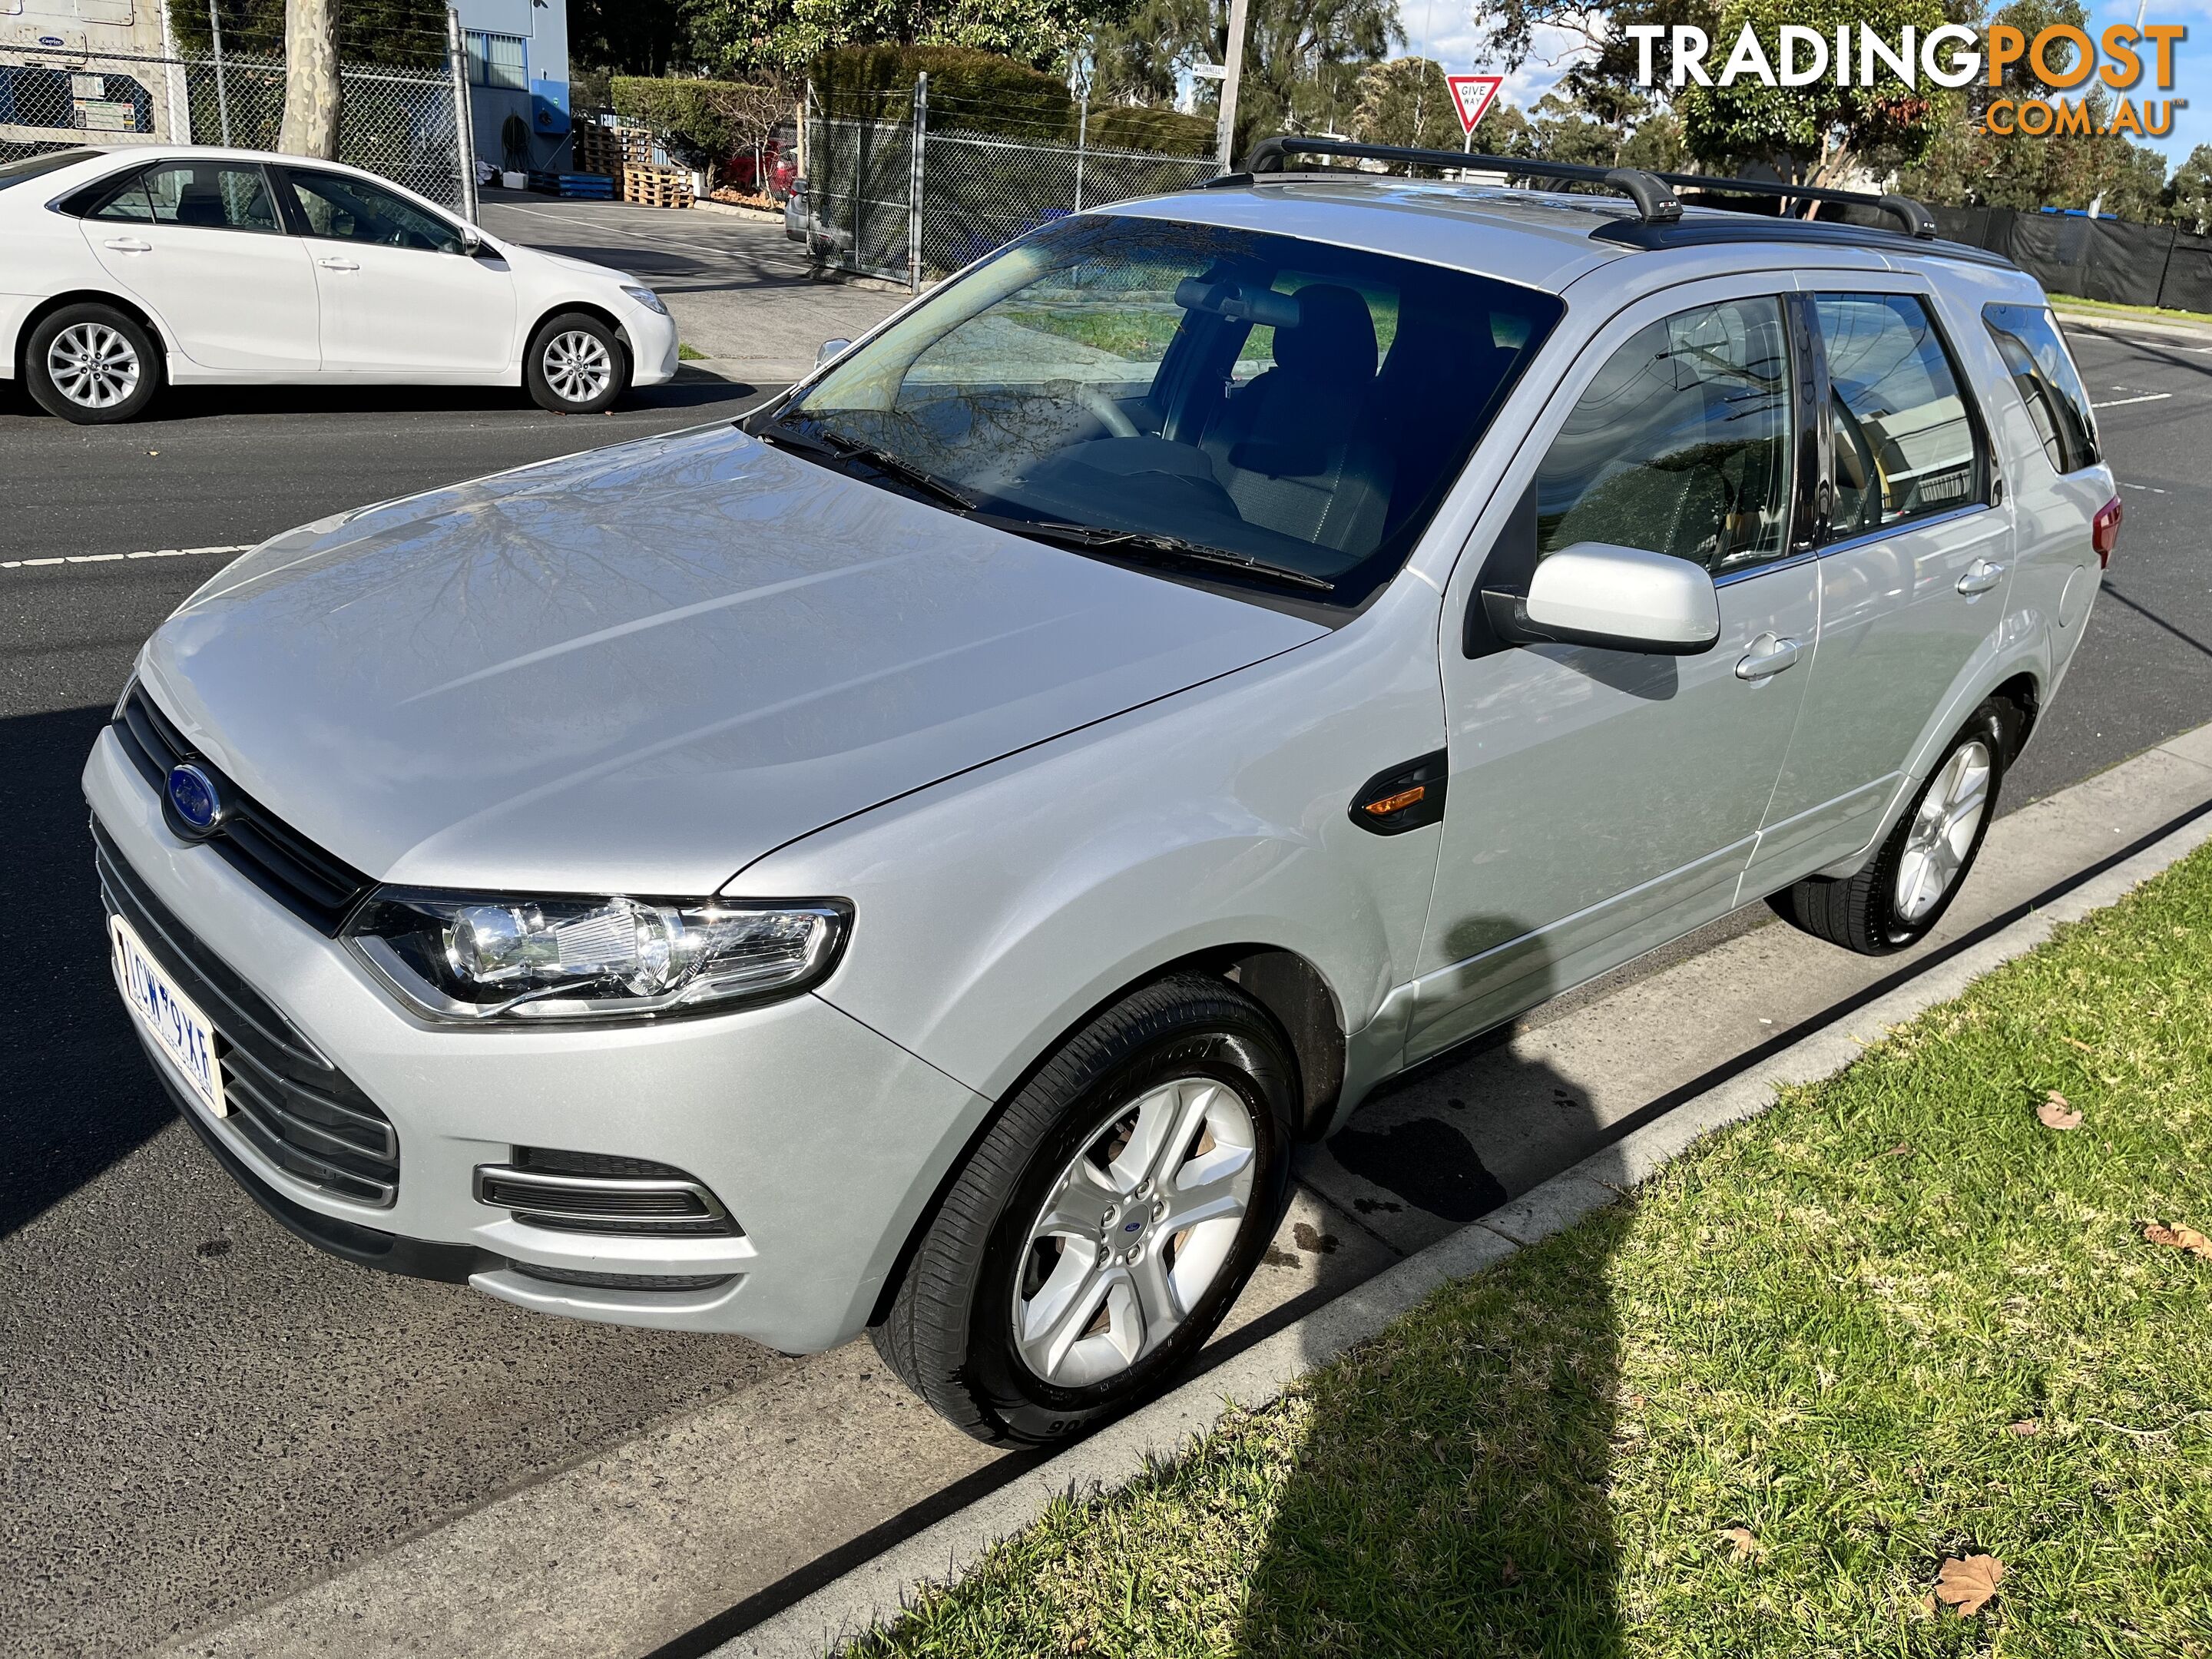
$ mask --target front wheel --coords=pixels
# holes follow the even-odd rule
[[[1221,1321],[1266,1250],[1287,1192],[1295,1065],[1271,1017],[1230,984],[1194,974],[1173,977],[1131,994],[1067,1042],[1014,1097],[955,1180],[872,1340],[892,1370],[944,1417],[980,1439],[1037,1445],[1063,1440],[1134,1405],[1174,1380]]]
[[[144,412],[160,389],[162,366],[160,352],[148,331],[130,316],[110,306],[89,303],[64,307],[42,320],[31,334],[24,358],[31,396],[48,412],[76,424],[109,423],[133,420]]]
[[[532,336],[525,361],[525,382],[532,399],[547,410],[567,414],[592,414],[607,410],[629,389],[631,371],[628,354],[611,326],[586,313],[558,314],[544,322]]]
[[[1855,876],[1839,878],[1808,878],[1771,896],[1767,902],[1781,917],[1806,932],[1864,955],[1884,955],[1910,947],[1933,929],[1957,894],[1979,850],[1995,809],[2009,749],[2009,706],[1994,700],[1981,704],[1951,740],[1912,802],[1869,863]]]

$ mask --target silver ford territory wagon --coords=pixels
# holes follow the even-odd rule
[[[118,980],[157,1072],[212,1153],[276,1218],[329,1251],[557,1315],[823,1349],[864,1331],[930,1405],[981,1437],[1043,1443],[1129,1406],[1188,1364],[1249,1276],[1281,1212],[1294,1144],[1330,1133],[1381,1080],[1751,900],[1856,951],[1905,947],[1936,922],[1974,859],[2005,772],[2065,675],[2119,519],[2081,382],[2035,282],[1996,257],[1937,241],[1917,204],[1886,198],[1903,231],[1682,208],[1668,179],[1619,172],[1575,194],[1285,165],[1306,143],[1273,141],[1212,187],[1061,218],[943,283],[748,419],[595,451],[325,520],[273,538],[211,580],[153,635],[84,772]]]

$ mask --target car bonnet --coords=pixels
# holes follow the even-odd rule
[[[1324,631],[1312,621],[1002,533],[828,470],[720,426],[529,467],[305,527],[264,544],[207,584],[148,642],[142,679],[188,739],[265,808],[328,850],[378,879],[416,885],[677,895],[707,893],[775,846],[894,797],[1309,641]]]

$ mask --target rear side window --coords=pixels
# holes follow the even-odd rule
[[[1838,539],[1880,530],[1909,520],[1972,505],[1983,499],[1981,447],[1978,429],[1944,343],[1922,302],[1908,295],[1818,295],[1814,304],[1831,378],[1835,501],[1831,535]]]
[[[1691,559],[1717,574],[1778,558],[1787,548],[1792,450],[1790,363],[1779,304],[1762,296],[1678,313],[1641,329],[1619,348],[1582,394],[1539,469],[1536,479],[1539,556],[1587,540]]]
[[[1983,317],[2029,412],[2051,465],[2062,475],[2098,464],[2100,457],[2086,391],[2051,314],[2045,308],[2022,305],[1992,304],[1984,307]]]
[[[243,164],[198,161],[162,163],[145,170],[110,191],[88,214],[93,219],[279,233],[275,202],[260,167]]]

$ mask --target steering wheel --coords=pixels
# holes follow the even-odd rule
[[[1109,435],[1124,438],[1141,435],[1139,429],[1124,410],[1097,385],[1079,382],[1074,394],[1078,403],[1103,425]]]

